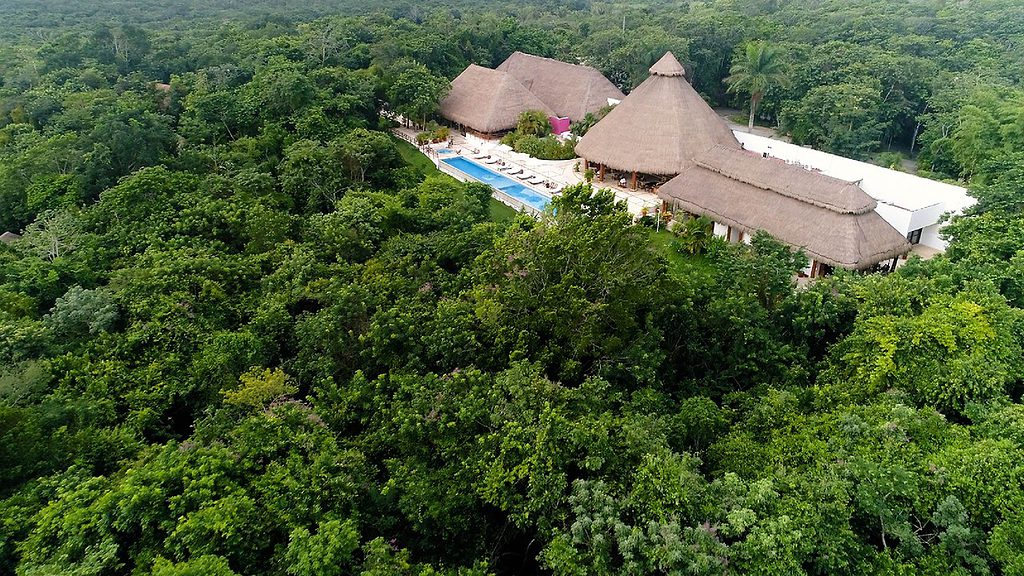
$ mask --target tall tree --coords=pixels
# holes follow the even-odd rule
[[[767,90],[773,87],[786,87],[789,83],[789,67],[781,52],[763,41],[747,43],[735,57],[730,70],[730,75],[723,80],[729,85],[728,92],[745,92],[750,94],[750,109],[748,125],[748,131],[752,130],[757,107]]]

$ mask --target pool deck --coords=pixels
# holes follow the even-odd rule
[[[541,160],[517,152],[495,140],[484,140],[471,135],[463,136],[457,133],[452,134],[453,145],[449,146],[447,142],[429,145],[428,155],[436,164],[440,161],[436,149],[449,148],[464,156],[471,157],[476,149],[481,154],[488,154],[503,161],[508,165],[533,173],[557,185],[558,189],[577,184],[585,181],[582,172],[582,160],[576,159],[559,161]],[[643,190],[631,190],[607,179],[605,182],[594,182],[595,187],[611,189],[618,199],[626,202],[631,214],[640,215],[644,208],[652,209],[661,205],[657,195]],[[417,131],[404,128],[399,128],[394,131],[405,140],[415,142]],[[550,195],[555,191],[540,186],[533,186],[534,189]]]

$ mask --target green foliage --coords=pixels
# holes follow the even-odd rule
[[[1020,381],[1024,287],[1020,116],[1019,5],[1004,1],[981,4],[787,1],[623,4],[452,2],[443,7],[388,2],[206,2],[190,5],[185,26],[179,2],[65,3],[40,11],[38,2],[10,0],[0,13],[0,229],[23,233],[24,240],[0,247],[0,573],[7,574],[605,574],[1022,574],[1024,446]],[[780,119],[796,140],[857,156],[910,147],[928,171],[970,180],[978,205],[949,220],[947,254],[928,261],[912,259],[886,277],[841,272],[797,288],[794,276],[807,259],[763,234],[736,246],[712,239],[700,218],[682,223],[679,237],[639,226],[614,194],[585,185],[566,188],[538,220],[522,214],[492,222],[490,188],[438,175],[429,159],[386,133],[396,112],[444,136],[429,120],[452,79],[470,62],[495,66],[516,50],[588,63],[629,90],[668,49],[680,57],[695,88],[714,105],[739,105],[722,81],[750,46],[756,63],[789,61],[789,83],[775,79],[757,102],[757,115]],[[538,157],[572,157],[572,147],[547,136],[547,118],[532,117],[512,139]],[[598,116],[573,123],[580,133]]]
[[[520,116],[515,130],[502,137],[501,142],[511,147],[517,152],[524,153],[539,159],[550,160],[565,160],[575,158],[575,142],[571,140],[563,141],[551,133],[551,127],[546,114],[540,111],[525,111]]]
[[[922,306],[914,301],[915,294],[904,284],[908,281],[897,276],[865,283],[863,297],[868,305],[859,317],[851,335],[834,351],[842,366],[834,381],[871,395],[893,387],[905,391],[917,402],[956,412],[963,410],[968,403],[988,401],[1002,396],[1018,372],[1021,350],[1017,335],[1018,315],[1000,296],[978,291],[965,291],[954,296],[935,295]]]
[[[878,148],[883,131],[883,125],[879,119],[881,111],[880,87],[877,81],[873,83],[820,86],[811,90],[797,103],[783,108],[780,114],[780,124],[792,137],[795,143],[810,145],[826,151],[858,159],[866,158],[870,151]]]
[[[93,334],[109,330],[118,319],[118,308],[110,293],[102,290],[88,290],[76,285],[57,301],[50,313],[43,320],[56,336],[63,338],[80,336],[86,333]]]
[[[551,133],[551,127],[547,116],[544,112],[537,110],[529,110],[521,113],[517,121],[515,132],[523,136],[533,136],[542,137]]]
[[[523,153],[539,159],[548,160],[566,160],[576,158],[575,149],[575,142],[568,140],[563,142],[553,135],[539,137],[532,135],[525,135],[514,132],[503,137],[502,142],[510,146],[517,152]]]
[[[673,242],[673,248],[682,253],[691,255],[704,254],[708,249],[709,245],[715,237],[713,233],[713,221],[706,217],[695,217],[676,222],[672,227],[672,231],[676,238]]]
[[[239,377],[240,384],[239,388],[223,391],[225,404],[249,410],[262,409],[266,407],[270,401],[294,394],[299,390],[294,386],[290,384],[288,376],[280,369],[275,370],[254,368]]]
[[[451,87],[448,81],[431,72],[426,66],[413,62],[401,62],[388,74],[393,76],[386,91],[388,102],[391,109],[407,118],[421,121],[421,125],[425,126],[427,117],[438,110],[440,102],[447,94]]]
[[[152,572],[153,576],[236,576],[236,572],[232,571],[225,559],[219,556],[205,555],[184,562],[174,563],[162,558],[157,559]]]
[[[783,55],[778,49],[763,42],[750,42],[737,51],[727,77],[723,80],[729,87],[729,92],[747,92],[750,96],[748,130],[753,128],[757,107],[767,91],[774,88],[786,88],[789,84],[790,69]]]

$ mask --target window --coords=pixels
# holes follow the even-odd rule
[[[907,236],[908,241],[912,244],[919,244],[921,240],[922,229],[917,229],[910,232]]]

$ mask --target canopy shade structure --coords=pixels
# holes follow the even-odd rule
[[[621,91],[596,69],[588,66],[572,64],[548,58],[523,53],[516,51],[496,69],[509,73],[555,112],[558,117],[569,117],[573,122],[584,118],[587,113],[595,113],[609,104],[609,100],[620,101],[625,98]]]
[[[518,81],[506,72],[470,65],[453,81],[451,90],[445,99],[440,103],[440,113],[444,118],[484,134],[494,134],[514,129],[521,113],[530,110],[538,110],[549,116],[554,115],[553,111]]]
[[[739,149],[739,144],[726,124],[699,95],[686,80],[684,68],[670,51],[650,68],[651,75],[583,136],[575,148],[577,154],[590,162],[604,165],[617,170],[662,175],[676,175],[692,165],[694,158],[717,145]]]
[[[725,146],[717,146],[695,159],[691,166],[660,188],[658,196],[685,211],[706,216],[718,222],[749,233],[763,230],[785,243],[803,250],[815,260],[832,266],[861,270],[909,252],[911,246],[905,237],[883,219],[875,210],[877,203],[855,183],[836,179],[773,159],[768,159]]]

